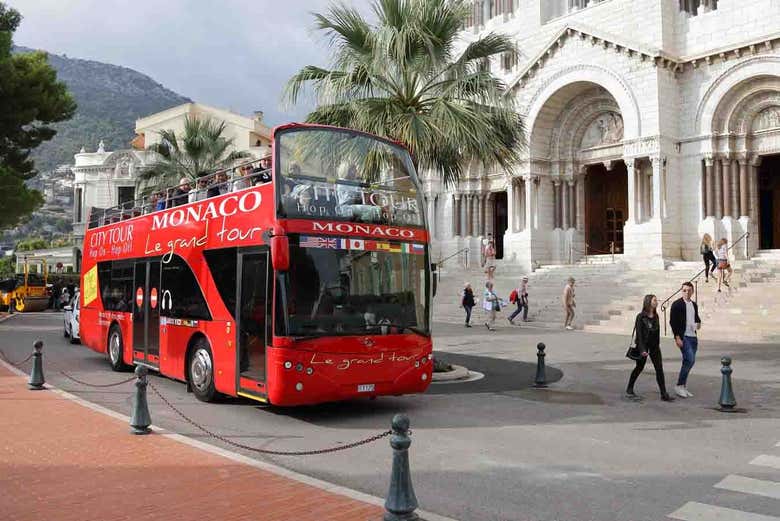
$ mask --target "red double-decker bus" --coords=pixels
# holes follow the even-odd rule
[[[186,382],[199,399],[209,402],[219,394],[242,396],[281,406],[422,392],[429,386],[432,370],[430,324],[432,285],[427,232],[420,185],[409,153],[399,144],[357,131],[323,126],[293,124],[275,128],[270,166],[228,178],[222,173],[206,177],[194,197],[180,189],[165,199],[137,201],[121,208],[92,210],[84,240],[81,289],[81,343],[107,356],[114,371],[142,363],[166,376]]]

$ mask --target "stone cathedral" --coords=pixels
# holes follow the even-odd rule
[[[751,237],[734,248],[737,258],[745,258],[760,249],[780,249],[780,0],[476,0],[462,36],[467,43],[494,30],[514,37],[518,49],[491,63],[491,69],[505,81],[524,118],[527,145],[522,160],[512,171],[486,170],[477,164],[466,168],[458,186],[445,187],[434,177],[423,175],[428,217],[434,240],[433,261],[468,248],[472,263],[478,259],[482,238],[489,233],[495,237],[499,262],[531,269],[539,265],[575,262],[585,254],[613,252],[629,264],[662,268],[670,260],[698,260],[702,233],[733,242],[748,231]]]

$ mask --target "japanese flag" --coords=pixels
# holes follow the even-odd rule
[[[349,249],[352,250],[364,250],[365,248],[365,241],[361,239],[349,239]]]

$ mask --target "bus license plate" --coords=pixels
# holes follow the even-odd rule
[[[375,389],[375,384],[359,384],[357,387],[357,392],[373,392]]]

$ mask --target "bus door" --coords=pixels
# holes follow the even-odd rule
[[[147,260],[135,262],[135,301],[133,317],[133,362],[141,362],[159,369],[159,343],[160,305],[161,298],[159,285],[160,281],[160,260]]]
[[[237,387],[239,395],[265,401],[266,391],[266,345],[270,339],[269,332],[271,303],[270,292],[269,256],[267,247],[261,248],[239,249],[237,257],[236,325],[237,339],[237,372],[238,378]]]

